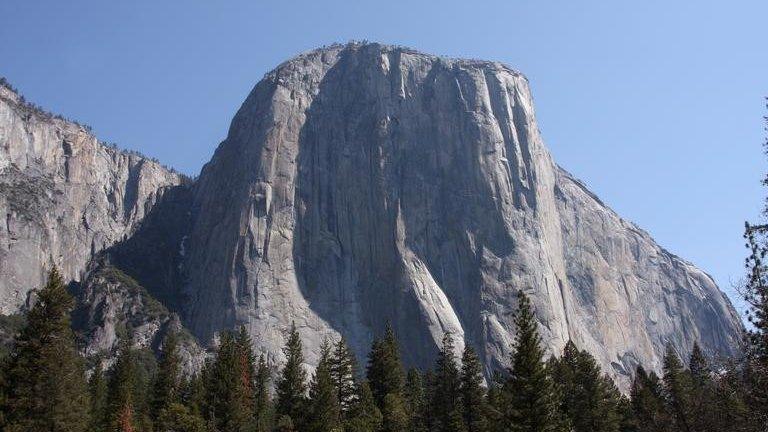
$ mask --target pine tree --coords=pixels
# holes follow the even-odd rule
[[[278,420],[284,422],[280,417],[288,417],[294,425],[300,425],[303,418],[303,414],[306,406],[306,372],[303,366],[304,359],[302,349],[302,343],[294,322],[293,322],[290,332],[287,343],[283,350],[287,360],[276,387],[277,397],[276,412],[278,416]]]
[[[524,432],[551,432],[563,430],[563,421],[558,406],[557,395],[552,380],[547,371],[543,359],[544,355],[533,309],[526,295],[521,290],[519,294],[518,311],[514,321],[517,331],[511,368],[505,386],[506,398],[508,402],[504,412],[504,419],[509,430]]]
[[[483,381],[482,366],[479,358],[474,350],[471,346],[467,345],[462,356],[461,383],[461,396],[462,412],[465,428],[467,432],[485,432],[487,429],[487,419],[488,411],[485,393],[483,386]]]
[[[487,397],[487,413],[488,429],[493,432],[501,432],[507,430],[508,426],[504,419],[504,415],[509,405],[508,394],[506,387],[507,378],[498,370],[494,370],[488,386]]]
[[[331,374],[336,390],[336,396],[339,403],[342,419],[346,417],[354,401],[356,393],[355,373],[356,367],[356,362],[354,354],[348,346],[344,338],[341,338],[335,345],[331,361]]]
[[[337,390],[334,384],[333,377],[331,371],[331,345],[326,338],[321,348],[321,353],[318,365],[310,384],[309,393],[309,410],[310,420],[308,423],[308,431],[313,432],[329,432],[338,429],[341,423],[340,407],[337,397]]]
[[[248,430],[253,427],[255,422],[252,380],[250,359],[254,356],[250,353],[250,342],[241,334],[235,335],[230,332],[225,332],[221,337],[215,360],[206,375],[207,383],[206,395],[207,405],[207,420],[221,430],[231,431],[235,432]]]
[[[455,357],[455,345],[451,333],[445,333],[442,343],[442,347],[439,353],[435,370],[435,388],[432,397],[430,413],[434,418],[434,432],[461,432],[464,428],[461,401],[461,379]]]
[[[681,432],[691,432],[690,425],[690,421],[691,409],[690,404],[691,384],[690,375],[684,368],[672,345],[668,343],[664,359],[663,369],[664,373],[663,380],[667,398],[667,403],[673,419],[675,427]]]
[[[406,405],[409,415],[408,426],[407,430],[411,432],[427,432],[427,418],[430,414],[428,411],[428,407],[423,379],[421,374],[418,369],[411,368],[408,372],[406,377],[406,381],[404,389],[404,396]]]
[[[344,432],[375,432],[380,430],[382,425],[382,415],[376,404],[368,383],[364,381],[358,385],[357,394],[352,405],[348,416],[344,423]]]
[[[660,380],[657,375],[652,371],[649,375],[641,366],[637,366],[635,377],[631,389],[631,405],[635,420],[635,426],[639,432],[666,432],[669,430],[671,419],[666,409],[664,398],[664,391]]]
[[[136,409],[137,401],[137,387],[138,377],[136,355],[135,351],[124,341],[116,362],[112,370],[109,384],[107,421],[109,430],[117,430],[123,432],[139,430],[140,419]]]
[[[621,411],[621,395],[610,378],[603,375],[595,359],[586,351],[580,351],[573,342],[569,341],[566,345],[562,357],[553,361],[553,376],[560,389],[563,408],[574,432],[618,432],[623,419]]]
[[[272,410],[269,392],[271,378],[271,374],[263,353],[259,358],[256,374],[255,387],[255,414],[257,426],[257,432],[266,432],[270,430],[272,425]]]
[[[6,398],[4,410],[7,415],[7,431],[87,431],[91,425],[89,397],[83,362],[76,349],[75,338],[70,326],[70,314],[75,302],[67,290],[61,276],[55,268],[49,274],[47,284],[39,291],[37,301],[28,314],[27,323],[15,341],[14,348],[9,359],[6,374]]]
[[[90,430],[97,432],[106,432],[107,426],[108,404],[107,406],[108,390],[107,381],[104,376],[100,362],[98,362],[93,372],[88,383],[91,403],[91,420],[92,422]]]
[[[397,396],[402,396],[404,380],[404,370],[400,359],[399,346],[392,327],[388,325],[383,339],[378,339],[374,340],[369,356],[367,370],[367,378],[375,401],[378,407],[383,411],[384,404],[384,400],[388,394],[393,394]]]
[[[710,366],[708,361],[697,343],[694,343],[689,362],[690,378],[690,392],[689,396],[690,410],[690,427],[692,431],[706,431],[717,421],[714,417],[715,409],[715,386]]]
[[[407,426],[408,420],[403,394],[404,380],[404,372],[400,357],[398,342],[391,326],[387,326],[384,338],[374,341],[369,356],[367,371],[367,376],[371,391],[382,416],[382,427],[384,431],[398,431]]]
[[[159,417],[162,410],[167,408],[172,404],[179,402],[182,385],[181,365],[181,361],[178,350],[178,341],[175,333],[169,333],[164,342],[158,367],[157,377],[155,383],[152,404],[153,415],[156,420]]]
[[[381,432],[402,432],[408,427],[409,418],[402,395],[397,393],[388,393],[385,397],[382,411],[382,423]]]
[[[768,265],[765,260],[768,255],[768,224],[760,225],[751,225],[747,223],[745,229],[745,237],[749,251],[749,255],[746,260],[746,266],[748,273],[743,295],[748,305],[747,318],[752,326],[748,333],[748,337],[746,373],[747,391],[746,398],[757,426],[768,430]],[[768,177],[763,183],[768,186]],[[768,206],[764,212],[768,216]]]
[[[155,430],[158,432],[207,432],[206,424],[202,417],[197,414],[190,408],[178,402],[173,402],[161,410],[157,422],[158,426]]]

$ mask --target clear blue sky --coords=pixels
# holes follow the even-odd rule
[[[765,192],[758,183],[768,166],[762,154],[764,97],[768,95],[768,1],[655,1],[519,1],[396,1],[132,1],[128,2],[3,0],[0,4],[0,71],[31,100],[51,110],[91,125],[100,138],[148,154],[187,173],[196,174],[225,135],[232,116],[258,79],[280,62],[304,50],[353,39],[400,44],[439,55],[500,60],[525,73],[531,82],[543,136],[558,163],[579,177],[620,214],[649,231],[663,246],[709,271],[726,291],[743,275],[743,222],[758,217]]]

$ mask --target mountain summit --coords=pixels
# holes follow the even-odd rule
[[[77,252],[109,257],[109,262],[133,277],[166,305],[203,344],[211,344],[221,330],[245,325],[256,346],[273,362],[281,362],[286,330],[294,321],[306,345],[309,363],[315,363],[323,338],[345,336],[359,357],[364,356],[372,338],[390,324],[400,338],[405,363],[416,366],[430,365],[446,331],[462,345],[475,346],[488,371],[508,365],[515,332],[513,323],[519,289],[531,298],[545,343],[551,352],[559,352],[569,339],[593,353],[610,376],[627,377],[639,363],[658,370],[668,342],[685,355],[696,341],[711,353],[734,354],[741,337],[741,323],[731,304],[707,274],[657,245],[649,235],[610,210],[581,183],[554,163],[540,136],[526,77],[500,63],[436,57],[404,48],[375,44],[346,44],[310,51],[280,65],[257,84],[233,119],[228,135],[193,184],[187,185],[156,167],[130,177],[130,161],[117,156],[91,166],[117,174],[128,168],[128,187],[139,181],[139,192],[115,201],[123,210],[115,221],[104,219],[112,229],[109,239],[125,233],[125,240],[111,246],[104,240],[84,251],[79,240],[70,244]],[[0,270],[22,266],[25,271],[41,272],[12,254],[3,253]],[[0,133],[2,160],[23,134]],[[0,103],[0,132],[9,130],[8,101]],[[53,134],[38,145],[61,148],[62,138]],[[19,301],[9,292],[1,292],[3,304]],[[54,263],[71,262],[64,253],[51,257]],[[33,124],[13,119],[13,128],[30,128]],[[58,170],[53,178],[65,183],[73,181]],[[92,233],[91,223],[72,229]],[[3,173],[16,169],[13,161],[3,166]],[[32,219],[49,217],[42,208]],[[4,204],[12,192],[1,190]],[[0,231],[8,239],[8,223]],[[151,195],[143,185],[157,187]],[[53,163],[70,160],[64,154]]]

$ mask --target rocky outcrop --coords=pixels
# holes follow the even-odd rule
[[[100,362],[103,368],[107,369],[115,360],[123,343],[128,343],[133,347],[159,353],[166,338],[172,333],[177,335],[179,353],[185,373],[193,373],[201,368],[207,356],[205,350],[200,347],[193,336],[186,331],[177,315],[171,312],[161,303],[150,295],[144,287],[120,270],[105,262],[95,261],[91,266],[86,278],[77,288],[77,307],[74,313],[73,326],[80,336],[83,354],[89,359]]]
[[[0,314],[16,313],[24,304],[30,290],[41,286],[50,267],[55,264],[66,279],[79,281],[88,262],[95,254],[132,234],[149,211],[168,188],[182,182],[179,175],[142,156],[125,152],[103,145],[85,127],[47,113],[27,103],[7,85],[0,85],[0,239]]]
[[[234,118],[228,136],[202,171],[193,193],[192,228],[184,243],[185,303],[179,310],[190,329],[205,340],[212,340],[219,330],[245,324],[257,345],[275,361],[280,361],[286,328],[295,320],[307,347],[309,364],[314,362],[324,335],[344,335],[361,357],[373,336],[391,322],[400,338],[406,363],[422,366],[430,364],[444,331],[477,348],[488,370],[507,365],[515,332],[516,292],[523,289],[532,299],[549,352],[558,352],[569,338],[591,351],[614,377],[624,377],[639,363],[658,369],[665,344],[671,343],[684,355],[697,340],[711,353],[732,354],[740,339],[741,327],[737,314],[709,276],[658,246],[648,235],[610,210],[580,183],[555,165],[539,134],[526,77],[496,62],[439,58],[402,48],[370,44],[352,44],[311,51],[282,64],[257,84]]]

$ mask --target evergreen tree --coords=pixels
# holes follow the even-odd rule
[[[692,431],[707,431],[717,420],[714,416],[716,410],[714,397],[716,393],[714,382],[710,366],[708,361],[697,343],[694,343],[689,362],[690,378],[691,381],[689,398],[690,408],[690,427]]]
[[[157,375],[155,382],[152,409],[154,418],[157,419],[161,411],[167,408],[172,404],[180,402],[180,395],[182,387],[181,362],[178,350],[178,343],[176,333],[170,333],[166,338],[163,345]]]
[[[455,347],[452,335],[447,333],[443,336],[442,347],[439,353],[435,370],[435,385],[432,397],[430,413],[434,418],[434,432],[461,432],[464,428],[461,401],[461,379],[455,357]]]
[[[339,403],[342,419],[346,417],[354,401],[356,394],[355,372],[356,366],[356,362],[354,354],[348,346],[344,338],[341,338],[335,345],[331,361],[330,371],[336,390],[336,397]]]
[[[467,432],[485,432],[487,429],[487,419],[488,411],[483,382],[482,366],[479,358],[472,347],[467,344],[462,356],[461,383],[461,394],[462,412],[465,428]]]
[[[177,402],[173,402],[163,408],[160,412],[157,422],[156,432],[207,432],[206,424],[202,417],[195,413],[189,407]]]
[[[518,297],[518,311],[514,321],[517,331],[511,368],[505,386],[507,404],[504,408],[504,417],[508,430],[524,432],[551,432],[563,430],[563,419],[558,407],[557,395],[552,380],[547,371],[543,359],[544,353],[537,327],[536,319],[530,301],[521,290]]]
[[[403,398],[404,372],[399,353],[399,345],[392,328],[388,325],[383,339],[378,339],[373,342],[368,362],[367,376],[371,391],[382,416],[382,427],[384,431],[398,431],[407,426],[408,420],[405,403]]]
[[[563,410],[567,417],[574,432],[618,432],[623,419],[621,408],[621,395],[610,378],[603,375],[595,359],[586,351],[580,351],[573,342],[569,340],[560,359],[553,361],[553,376],[560,389]]]
[[[385,397],[382,412],[382,423],[381,432],[401,432],[407,429],[409,418],[402,395],[397,393],[388,393]]]
[[[691,384],[690,375],[684,368],[672,345],[668,343],[664,359],[663,367],[664,375],[663,379],[667,402],[675,427],[681,432],[691,432],[690,425],[690,421],[691,409],[690,404]]]
[[[304,361],[302,343],[294,322],[293,322],[290,332],[287,343],[283,350],[287,360],[276,387],[277,399],[276,410],[279,421],[286,423],[285,419],[279,419],[282,417],[288,417],[295,426],[301,424],[306,404],[306,372],[302,364]]]
[[[225,332],[221,337],[215,360],[206,375],[207,383],[206,395],[207,405],[207,420],[219,429],[233,432],[250,430],[255,424],[252,380],[250,358],[254,357],[250,353],[250,342],[242,337],[242,332],[236,336],[230,332]]]
[[[401,398],[404,381],[404,372],[400,357],[399,346],[392,327],[388,325],[383,339],[378,339],[374,340],[369,356],[367,370],[367,378],[375,401],[378,407],[383,411],[384,404],[384,400],[388,394],[393,394]]]
[[[106,432],[107,428],[108,404],[107,406],[108,390],[107,381],[104,376],[100,362],[98,362],[89,380],[89,389],[91,404],[91,420],[92,422],[90,430],[97,432]]]
[[[407,374],[404,390],[405,403],[409,414],[408,426],[407,430],[413,432],[427,432],[427,417],[431,414],[428,410],[428,406],[426,396],[423,379],[421,373],[416,369],[410,369]]]
[[[140,397],[136,394],[138,386],[138,368],[135,351],[124,341],[116,362],[112,369],[108,395],[108,410],[107,423],[110,430],[117,430],[123,432],[140,430],[140,426],[143,422],[136,408],[137,401]]]
[[[47,284],[39,291],[37,300],[28,315],[26,325],[15,340],[14,347],[9,359],[6,374],[6,392],[5,411],[8,431],[87,431],[91,425],[89,396],[83,361],[77,352],[74,335],[70,327],[70,314],[75,302],[68,292],[61,276],[55,268],[49,274]]]
[[[657,375],[652,371],[649,375],[641,366],[637,366],[636,372],[631,389],[631,405],[635,420],[635,426],[639,432],[666,432],[669,430],[671,419],[666,409],[664,398],[664,391],[660,380]]]
[[[272,421],[272,415],[271,402],[269,392],[271,378],[271,374],[263,353],[259,358],[256,374],[255,387],[255,414],[257,426],[257,432],[266,432],[271,429]]]
[[[317,368],[310,384],[309,393],[309,410],[310,420],[308,423],[308,431],[313,432],[329,432],[338,429],[341,423],[340,407],[337,397],[337,389],[334,384],[333,377],[331,371],[331,347],[329,342],[326,338],[321,348],[321,354]]]
[[[508,426],[504,420],[504,415],[509,405],[508,394],[506,387],[506,382],[507,378],[499,371],[495,370],[490,380],[487,393],[487,413],[488,429],[493,432],[501,432],[507,430]]]
[[[768,224],[760,225],[751,225],[747,223],[744,236],[749,250],[749,255],[746,260],[746,266],[748,273],[743,293],[745,299],[749,307],[747,317],[752,326],[747,335],[747,362],[746,366],[747,390],[746,398],[757,426],[768,430],[768,266],[765,259],[768,254]],[[768,186],[768,178],[763,182]],[[768,215],[768,206],[764,212]]]
[[[368,383],[364,381],[358,385],[357,394],[351,407],[347,418],[344,423],[344,428],[345,432],[375,432],[379,431],[382,425],[382,415],[376,404]]]

